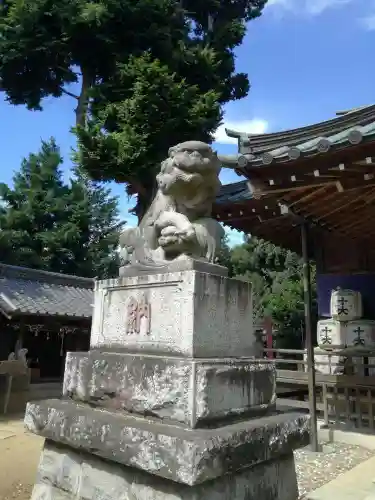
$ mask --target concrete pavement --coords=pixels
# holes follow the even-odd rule
[[[314,491],[307,494],[305,498],[309,500],[375,500],[375,456],[362,463],[350,470],[340,475],[335,479]]]

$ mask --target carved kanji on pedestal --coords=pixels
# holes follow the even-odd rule
[[[145,296],[139,301],[133,297],[131,297],[127,305],[127,315],[126,334],[138,334],[141,332],[141,328],[142,318],[144,318],[146,323],[146,327],[143,333],[150,334],[150,327],[151,311],[150,304],[147,302]]]

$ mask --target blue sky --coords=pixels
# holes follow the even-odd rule
[[[224,125],[217,130],[215,147],[219,152],[228,154],[236,152],[236,144],[225,135],[224,126],[253,133],[271,132],[305,125],[333,117],[336,111],[375,102],[375,66],[373,62],[375,43],[375,0],[270,0],[261,18],[249,24],[247,36],[243,44],[237,51],[237,70],[249,73],[252,87],[247,99],[230,104],[226,107]],[[41,139],[56,138],[65,160],[64,169],[69,177],[70,151],[74,144],[74,138],[69,131],[74,121],[74,101],[66,96],[57,100],[50,98],[45,101],[43,112],[30,112],[21,106],[13,107],[0,98],[0,146],[1,156],[0,181],[10,184],[14,170],[18,169],[22,158],[39,149]],[[114,193],[119,196],[122,215],[131,225],[134,221],[128,214],[129,202],[121,185],[111,185]],[[232,171],[224,170],[221,177],[223,183],[236,182],[238,178]],[[231,233],[231,243],[240,242],[241,236],[237,233]]]

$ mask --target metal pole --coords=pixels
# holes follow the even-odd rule
[[[303,222],[301,226],[302,253],[303,261],[303,280],[304,298],[306,343],[307,357],[308,379],[309,404],[311,423],[311,447],[313,452],[319,452],[317,420],[316,401],[315,367],[314,356],[314,349],[312,333],[311,288],[310,262],[308,246],[308,227],[306,222]]]

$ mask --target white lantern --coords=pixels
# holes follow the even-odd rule
[[[351,290],[338,289],[331,292],[330,310],[332,318],[339,321],[349,321],[361,318],[363,313],[362,308],[362,300],[360,292]]]
[[[350,321],[346,324],[347,332],[346,343],[347,347],[368,348],[375,348],[375,321],[367,320],[360,320]]]
[[[321,351],[320,347],[314,348],[315,370],[318,373],[326,375],[334,375],[343,374],[344,368],[344,358],[335,354],[321,354],[316,351]],[[307,355],[305,351],[304,357],[304,361],[307,362]],[[307,363],[305,366],[305,370],[307,373],[308,369]]]
[[[322,349],[328,350],[337,349],[341,349],[345,348],[346,344],[346,324],[344,323],[330,318],[330,319],[319,320],[317,327],[317,340],[318,346]]]

